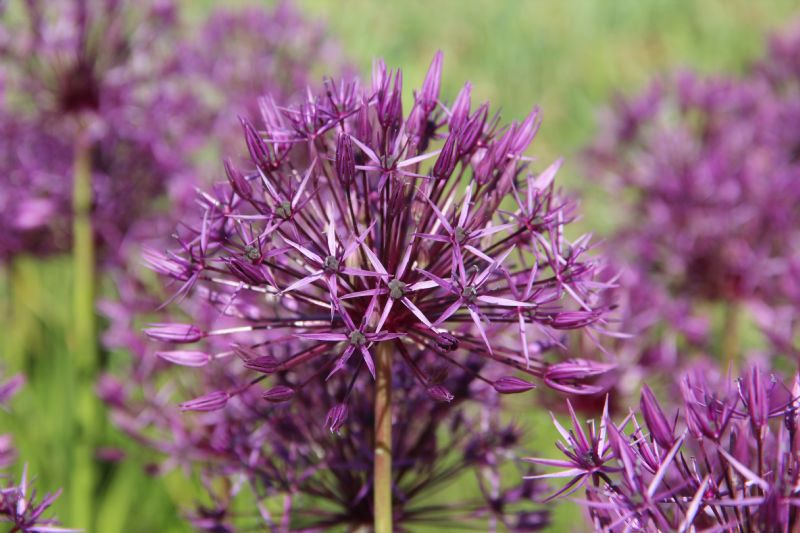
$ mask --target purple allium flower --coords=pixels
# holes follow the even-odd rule
[[[74,529],[67,529],[59,527],[56,519],[43,516],[60,494],[60,490],[53,494],[46,494],[38,503],[35,489],[31,489],[27,465],[24,465],[19,482],[13,482],[9,475],[9,470],[13,466],[17,456],[17,452],[13,446],[11,436],[3,433],[0,437],[0,483],[0,525],[6,524],[11,532],[31,533],[40,532],[60,532],[81,531]],[[0,383],[0,407],[5,409],[7,403],[23,385],[26,379],[21,375],[17,375],[6,381]]]
[[[594,152],[597,172],[611,173],[634,199],[632,219],[620,230],[627,253],[672,291],[699,299],[734,301],[762,294],[777,277],[785,274],[786,258],[791,257],[799,219],[795,206],[798,200],[798,173],[795,163],[796,138],[776,132],[797,104],[792,96],[782,97],[776,89],[757,77],[742,79],[701,79],[685,73],[667,88],[662,86],[660,94],[633,129],[614,123],[615,135],[606,131]],[[623,112],[619,120],[630,121]]]
[[[795,495],[800,473],[797,427],[799,387],[797,378],[786,384],[777,376],[752,368],[738,380],[725,379],[704,366],[692,370],[681,381],[683,409],[673,412],[662,407],[649,389],[644,388],[639,412],[633,412],[618,424],[612,422],[607,412],[603,415],[597,446],[593,445],[595,432],[586,437],[575,418],[576,429],[572,432],[561,431],[568,445],[560,446],[567,460],[531,459],[535,463],[564,468],[544,477],[568,477],[571,481],[556,494],[585,488],[587,506],[596,529],[606,531],[644,530],[648,531],[730,530],[735,531],[792,531],[800,521],[800,503]]]
[[[608,371],[608,366],[577,360],[552,363],[543,358],[540,347],[560,346],[563,331],[591,328],[603,323],[607,305],[598,303],[598,293],[608,285],[595,279],[596,261],[587,257],[589,236],[568,242],[563,229],[575,216],[574,205],[554,188],[554,178],[560,162],[534,174],[524,154],[539,128],[537,109],[519,123],[501,126],[499,117],[490,118],[487,103],[471,109],[469,84],[449,107],[438,96],[442,56],[437,54],[407,116],[402,113],[402,75],[376,61],[371,86],[327,80],[323,92],[308,91],[301,102],[284,107],[262,100],[262,130],[242,118],[245,143],[252,157],[247,171],[226,163],[227,181],[200,195],[201,216],[183,221],[176,251],[147,255],[154,270],[178,282],[176,298],[195,311],[202,305],[216,315],[210,324],[195,316],[195,329],[217,350],[212,357],[231,361],[233,353],[255,370],[253,379],[226,388],[234,396],[273,373],[281,374],[298,396],[308,381],[358,373],[363,368],[374,375],[375,349],[388,345],[434,399],[449,400],[449,381],[441,363],[464,369],[469,355],[483,357],[539,379],[557,390],[596,391],[589,383]],[[270,357],[269,373],[257,372],[263,357]],[[154,335],[166,342],[172,331]]]
[[[372,508],[374,416],[371,381],[359,380],[352,387],[338,381],[289,403],[267,405],[255,390],[249,389],[229,400],[227,409],[188,415],[177,410],[172,399],[177,380],[156,378],[176,375],[177,369],[162,366],[147,368],[148,358],[136,366],[135,379],[104,386],[102,393],[109,396],[113,419],[125,433],[166,456],[157,471],[180,467],[199,474],[209,492],[213,505],[198,505],[186,516],[194,528],[201,531],[235,531],[266,527],[280,531],[301,531],[372,526]],[[453,404],[433,402],[399,361],[395,366],[395,428],[393,444],[394,523],[401,532],[422,524],[446,523],[468,528],[503,527],[513,531],[537,531],[548,525],[548,512],[532,502],[541,495],[541,486],[531,479],[507,488],[503,482],[498,468],[508,464],[519,441],[519,430],[513,425],[500,424],[496,398],[486,385],[471,374],[459,370],[451,385],[458,398],[471,398],[471,403],[455,400]],[[232,369],[223,365],[218,368],[206,367],[191,375],[207,380],[210,388],[240,378],[227,373]],[[478,483],[471,496],[444,499],[439,496],[454,484],[473,483],[477,475]],[[242,508],[236,502],[255,494],[256,503]],[[468,364],[479,369],[484,363],[476,356]],[[167,383],[161,389],[149,390],[155,382]],[[282,501],[282,507],[268,506],[267,501]]]
[[[69,228],[76,142],[89,143],[91,154],[93,226],[105,257],[113,258],[125,239],[153,238],[152,221],[136,223],[158,211],[158,199],[168,196],[175,205],[189,203],[198,182],[211,177],[199,160],[201,151],[227,149],[239,135],[235,127],[236,113],[255,117],[258,109],[251,109],[266,92],[282,96],[305,86],[312,67],[319,62],[338,71],[342,64],[336,48],[318,25],[309,24],[285,2],[269,10],[252,8],[241,13],[221,10],[212,14],[198,34],[179,22],[176,8],[170,0],[104,2],[100,0],[40,0],[21,3],[21,9],[2,14],[9,21],[0,32],[0,77],[3,91],[0,106],[0,170],[4,175],[0,197],[0,259],[22,252],[44,254],[68,250],[72,241]]]
[[[615,103],[598,139],[588,152],[590,167],[595,176],[608,178],[616,198],[630,198],[630,209],[611,241],[618,257],[636,267],[647,289],[667,294],[677,302],[684,302],[693,314],[716,302],[732,310],[727,329],[735,329],[735,308],[761,304],[776,310],[800,290],[793,270],[800,248],[800,168],[797,164],[800,109],[800,74],[790,68],[800,46],[796,32],[774,38],[770,52],[740,77],[701,77],[684,72],[669,80],[657,80],[642,95]]]
[[[0,524],[6,524],[10,526],[9,531],[25,533],[54,532],[77,532],[81,529],[68,529],[57,526],[58,522],[54,519],[43,516],[46,511],[60,495],[60,490],[53,494],[46,494],[40,501],[36,501],[36,491],[30,489],[26,465],[23,470],[19,483],[10,482],[4,486],[0,486]]]
[[[168,148],[170,117],[184,101],[169,99],[171,83],[162,43],[176,37],[174,14],[168,2],[150,2],[132,9],[122,1],[113,3],[85,0],[27,1],[21,8],[22,19],[9,21],[0,35],[0,66],[4,83],[1,121],[4,132],[1,151],[9,156],[2,159],[4,179],[2,198],[9,203],[2,219],[2,234],[13,233],[17,238],[1,242],[0,256],[5,257],[23,250],[44,253],[70,249],[69,218],[71,210],[72,180],[76,143],[89,143],[91,147],[94,205],[97,236],[114,251],[126,229],[162,189],[165,179],[177,171],[174,151]]]

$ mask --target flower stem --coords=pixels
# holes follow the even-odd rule
[[[725,362],[726,370],[729,369],[736,373],[740,347],[739,330],[739,305],[730,301],[725,307],[722,329],[722,338],[721,343],[722,357]]]
[[[88,531],[94,530],[93,517],[94,490],[97,477],[94,462],[95,435],[100,416],[94,391],[98,358],[95,310],[95,262],[94,235],[91,218],[92,200],[91,165],[91,144],[82,131],[76,137],[73,182],[73,357],[72,361],[75,399],[74,420],[75,441],[70,475],[71,521]]]
[[[390,343],[379,343],[376,352],[375,411],[375,442],[374,465],[374,517],[375,533],[391,533],[393,527],[392,504],[392,431],[392,356]]]

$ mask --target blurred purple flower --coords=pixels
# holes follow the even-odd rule
[[[177,210],[191,203],[197,185],[212,178],[200,156],[229,148],[238,136],[235,126],[236,114],[256,117],[258,98],[269,92],[279,98],[306,86],[313,66],[322,63],[335,72],[343,68],[338,50],[319,25],[308,23],[285,1],[270,9],[252,8],[241,12],[220,10],[211,15],[198,33],[179,21],[177,11],[171,0],[148,0],[144,2],[89,0],[34,0],[1,15],[14,20],[0,29],[0,76],[3,94],[0,109],[0,170],[4,175],[0,197],[0,260],[22,252],[41,254],[62,252],[70,248],[71,179],[76,138],[83,132],[91,144],[94,228],[105,258],[112,259],[132,242],[160,234],[151,217],[160,211],[157,200],[168,196]]]
[[[607,183],[617,207],[628,207],[608,241],[621,275],[613,294],[618,308],[614,330],[634,339],[606,345],[618,368],[603,381],[612,386],[611,405],[625,407],[643,379],[655,386],[674,386],[671,378],[699,354],[713,354],[730,363],[746,359],[785,358],[794,363],[800,353],[796,338],[800,328],[800,209],[800,167],[797,163],[800,134],[800,74],[795,68],[800,51],[799,26],[772,37],[767,53],[739,76],[701,76],[685,72],[668,79],[657,79],[638,96],[618,99],[611,107],[596,141],[587,151],[589,173]],[[594,349],[598,361],[609,356]],[[765,344],[753,330],[761,330]]]
[[[634,129],[613,122],[589,154],[597,175],[610,174],[616,185],[626,189],[625,196],[633,198],[631,216],[619,230],[619,246],[642,269],[673,293],[689,299],[732,301],[778,297],[771,288],[786,272],[786,261],[794,255],[795,233],[800,221],[795,205],[799,201],[796,155],[796,136],[781,134],[782,125],[800,112],[796,97],[784,95],[756,73],[742,79],[700,78],[684,72],[669,86],[659,81],[659,98],[646,93],[649,111],[641,115]],[[616,121],[629,121],[624,111],[618,111]],[[619,130],[634,130],[636,135],[622,135]]]

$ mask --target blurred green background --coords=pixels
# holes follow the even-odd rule
[[[531,152],[544,164],[563,154],[567,160],[561,175],[562,183],[584,194],[582,227],[606,231],[614,222],[614,212],[598,187],[582,179],[578,152],[595,135],[597,113],[615,93],[637,93],[653,76],[686,67],[705,72],[737,72],[763,50],[765,33],[792,21],[797,0],[558,0],[407,0],[403,2],[300,0],[297,5],[312,18],[328,21],[329,30],[361,72],[368,73],[373,57],[384,57],[388,65],[403,68],[406,88],[418,87],[436,49],[446,52],[442,93],[451,100],[466,79],[474,83],[473,101],[488,99],[508,119],[522,118],[536,103],[544,110],[544,123]],[[8,371],[26,371],[30,382],[13,403],[13,413],[0,413],[0,432],[12,430],[22,458],[37,475],[40,491],[69,485],[71,435],[68,430],[69,367],[71,262],[64,258],[41,262],[22,257],[0,274],[0,309],[3,313],[0,348]],[[143,474],[145,455],[131,447],[134,460],[108,469],[97,531],[108,532],[188,531],[176,517],[181,504],[190,503],[196,495],[178,473],[161,480]],[[517,415],[534,434],[531,446],[539,455],[552,456],[553,433],[549,420],[538,410],[516,402]],[[552,531],[580,531],[581,513],[569,504],[556,507]],[[211,0],[185,0],[181,3],[190,21],[197,21],[216,3]],[[111,429],[105,429],[109,444],[123,442]],[[65,502],[54,508],[65,519]]]

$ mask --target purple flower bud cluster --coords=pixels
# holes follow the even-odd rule
[[[596,176],[607,177],[616,191],[631,200],[628,218],[622,222],[615,240],[623,257],[647,274],[649,280],[677,298],[693,301],[737,302],[760,301],[773,305],[785,300],[792,264],[796,262],[800,232],[800,212],[796,207],[800,201],[800,168],[797,164],[800,75],[787,66],[800,48],[800,39],[775,38],[772,52],[752,67],[743,77],[701,77],[685,72],[668,81],[658,80],[639,97],[618,100],[594,146],[588,151],[590,166]],[[789,292],[797,292],[796,277]]]
[[[276,531],[302,531],[370,527],[374,519],[372,510],[374,418],[372,382],[360,380],[350,389],[346,383],[336,381],[318,389],[315,394],[300,395],[293,402],[267,403],[254,388],[227,399],[226,410],[204,410],[225,394],[217,392],[193,403],[197,413],[182,412],[174,403],[179,376],[177,370],[144,357],[126,382],[106,377],[99,388],[117,426],[137,441],[158,452],[163,459],[153,472],[164,472],[177,467],[197,474],[204,481],[212,504],[183,501],[189,522],[199,531],[236,531],[253,529],[254,524]],[[520,479],[527,469],[522,468],[513,487],[504,486],[499,468],[510,464],[520,437],[517,427],[499,423],[498,403],[490,388],[469,373],[459,371],[452,381],[456,397],[471,401],[433,402],[400,361],[395,364],[395,401],[393,444],[394,521],[399,531],[447,520],[449,524],[472,528],[488,524],[492,530],[501,526],[513,531],[537,531],[548,525],[548,513],[534,502],[543,497],[542,486],[536,481]],[[243,370],[212,364],[190,375],[205,380],[205,386],[218,388],[241,379]],[[479,492],[473,496],[444,500],[436,496],[454,485],[477,477]],[[273,401],[290,389],[282,380],[267,391]],[[479,369],[484,363],[477,355],[469,364]],[[182,379],[181,386],[191,389],[202,386]],[[278,509],[266,502],[283,502]],[[255,501],[242,499],[255,495]]]
[[[555,422],[563,440],[558,443],[564,459],[529,459],[534,463],[562,469],[533,478],[562,478],[569,481],[553,497],[584,489],[587,497],[583,500],[598,531],[689,531],[693,530],[758,531],[792,531],[800,522],[800,512],[796,495],[799,471],[798,402],[800,391],[797,378],[786,384],[780,377],[753,367],[739,379],[723,378],[707,365],[698,365],[686,374],[680,383],[682,409],[673,411],[663,408],[646,385],[642,391],[640,405],[619,423],[614,423],[606,410],[598,424],[591,420],[586,431],[572,410],[572,431]]]
[[[243,171],[229,161],[226,165],[227,181],[200,195],[201,215],[183,221],[175,251],[148,253],[150,267],[179,284],[175,299],[196,310],[200,298],[217,316],[211,324],[191,315],[195,322],[158,323],[144,330],[152,338],[190,352],[169,357],[193,366],[206,359],[196,353],[205,350],[215,359],[252,369],[252,377],[183,405],[187,409],[220,408],[235,395],[276,373],[288,388],[267,388],[264,398],[274,402],[296,398],[311,380],[327,382],[335,376],[353,383],[362,369],[374,376],[375,350],[386,346],[408,368],[433,399],[446,402],[454,398],[445,367],[472,371],[465,361],[475,355],[540,380],[553,389],[575,393],[598,392],[593,382],[609,370],[609,366],[580,360],[546,360],[542,353],[560,347],[564,331],[595,328],[602,324],[608,307],[598,296],[609,285],[596,279],[597,261],[586,255],[591,246],[587,235],[568,242],[563,230],[575,216],[574,204],[555,189],[554,180],[560,161],[537,173],[531,171],[525,152],[539,128],[536,109],[521,122],[502,125],[485,104],[472,108],[469,83],[450,106],[439,98],[442,55],[437,53],[406,117],[402,108],[402,73],[391,71],[379,60],[374,66],[371,86],[328,80],[320,93],[309,90],[303,101],[284,107],[262,99],[262,128],[242,118],[244,138],[251,160]],[[534,385],[518,377],[493,377],[479,376],[501,393],[523,392]],[[200,339],[221,349],[197,348]]]
[[[152,224],[141,221],[158,212],[158,199],[168,196],[175,205],[189,204],[199,181],[210,176],[198,162],[200,150],[226,149],[237,136],[235,114],[255,116],[257,99],[267,92],[282,96],[305,86],[312,66],[321,60],[332,70],[341,66],[337,48],[331,44],[320,27],[307,23],[285,2],[268,10],[253,8],[241,13],[221,10],[211,16],[197,34],[178,20],[177,9],[170,0],[108,2],[100,0],[52,0],[24,2],[19,10],[8,10],[9,23],[0,30],[0,75],[3,93],[0,109],[0,171],[4,174],[0,196],[0,259],[6,260],[18,253],[50,254],[69,250],[71,243],[72,179],[78,142],[88,144],[91,155],[93,227],[106,257],[112,259],[130,232],[152,237]],[[255,52],[241,53],[246,48]]]
[[[7,472],[15,463],[17,455],[10,436],[3,433],[0,437],[0,524],[9,527],[8,531],[24,533],[45,532],[69,532],[78,530],[58,527],[58,520],[44,516],[46,512],[60,494],[60,490],[52,494],[46,494],[38,502],[36,491],[32,489],[28,474],[27,464],[24,466],[19,482],[12,481]],[[5,409],[7,403],[23,385],[25,381],[24,376],[19,375],[0,383],[0,407]]]

